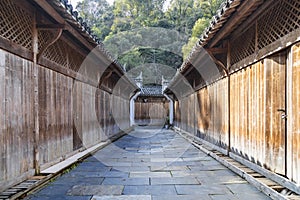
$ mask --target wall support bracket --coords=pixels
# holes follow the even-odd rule
[[[38,25],[35,27],[39,30],[56,30],[56,33],[53,38],[49,41],[48,42],[44,47],[42,47],[38,53],[37,57],[37,61],[39,61],[40,57],[41,57],[45,50],[55,43],[61,36],[65,26],[64,24],[52,24],[46,25],[48,24],[41,24],[43,25]]]

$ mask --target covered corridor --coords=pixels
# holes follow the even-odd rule
[[[300,199],[300,24],[300,0],[225,0],[189,54],[171,80],[155,77],[156,82],[147,84],[138,77],[139,82],[130,77],[126,69],[108,51],[67,0],[0,0],[0,178],[0,199],[108,199],[269,199]]]

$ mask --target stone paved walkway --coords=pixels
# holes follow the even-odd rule
[[[247,199],[263,200],[269,198],[228,169],[190,144],[180,136],[169,130],[163,130],[151,127],[137,127],[136,130],[98,152],[81,163],[73,170],[56,179],[38,192],[26,198],[34,200],[38,199],[73,200],[107,200],[111,199],[120,200],[196,200],[224,200]]]

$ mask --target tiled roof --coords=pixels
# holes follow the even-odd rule
[[[173,85],[178,81],[182,80],[182,75],[190,66],[191,68],[191,63],[195,64],[195,60],[199,59],[199,53],[204,49],[208,47],[212,41],[215,42],[220,40],[215,40],[221,32],[226,33],[221,38],[225,38],[239,26],[255,9],[265,1],[261,0],[253,0],[249,1],[245,0],[225,0],[223,4],[220,7],[220,8],[210,22],[209,26],[206,28],[193,48],[187,58],[182,64],[173,78],[170,82],[168,86],[169,87]],[[231,21],[231,25],[229,30],[224,31],[228,23],[233,17],[237,17],[241,18],[233,23]],[[247,11],[242,14],[236,12],[243,9],[243,6],[251,7],[251,9],[244,9]]]
[[[217,33],[223,26],[231,16],[236,10],[237,7],[241,4],[241,0],[227,0],[221,4],[220,8],[217,12],[217,13],[211,20],[208,27],[204,30],[200,37],[200,38],[191,51],[188,57],[182,65],[180,69],[180,71],[184,70],[188,65],[189,62],[193,59],[200,49],[208,43]]]
[[[124,70],[115,58],[105,49],[103,44],[99,38],[93,33],[91,29],[79,14],[78,11],[75,10],[72,5],[68,3],[68,0],[47,0],[48,3],[52,5],[52,6],[69,24],[74,28],[90,43],[96,45],[99,50],[104,53],[110,61],[120,68],[120,70],[124,71]]]
[[[164,95],[162,93],[162,86],[157,85],[153,86],[154,85],[150,85],[146,86],[142,86],[141,89],[141,94],[138,96],[146,96],[159,97],[163,97]]]
[[[231,28],[231,32],[235,30],[235,28],[239,26],[256,8],[264,2],[263,0],[253,0],[249,1],[243,0],[225,0],[221,5],[215,16],[213,16],[208,26],[201,35],[200,38],[191,51],[188,57],[182,65],[179,71],[183,71],[188,65],[191,61],[195,59],[203,47],[205,48],[205,46],[209,44],[212,40],[214,40],[218,33],[222,31],[227,24],[226,24],[236,13],[236,11],[240,9],[239,7],[246,5],[252,6],[252,9],[249,9],[248,12],[243,13],[243,16],[237,21],[234,24]],[[230,32],[226,33],[229,34]]]

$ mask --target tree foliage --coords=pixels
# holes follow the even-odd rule
[[[85,0],[80,2],[79,2],[76,8],[79,12],[80,15],[86,22],[91,28],[94,33],[102,40],[104,40],[107,35],[111,32],[111,28],[114,20],[113,9],[108,3],[106,0]]]
[[[76,7],[80,14],[92,28],[93,32],[103,41],[106,47],[119,61],[123,65],[129,70],[142,65],[146,66],[149,63],[153,63],[155,57],[155,64],[167,65],[174,69],[179,68],[184,58],[186,58],[201,34],[207,26],[210,19],[216,12],[223,0],[116,0],[111,7],[106,0],[82,0]],[[153,75],[151,71],[143,69],[144,73],[149,73]]]

